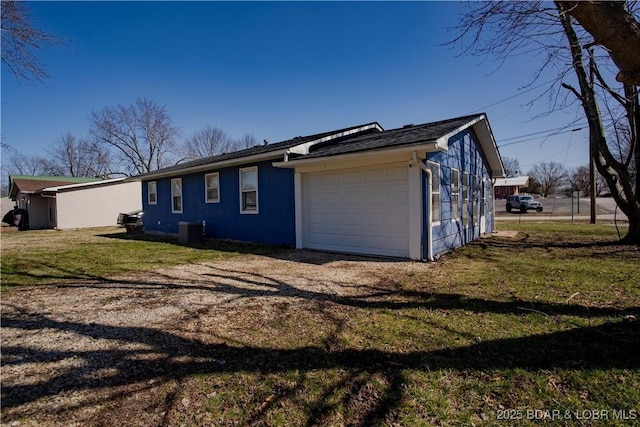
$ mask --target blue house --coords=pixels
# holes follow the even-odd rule
[[[479,114],[419,125],[410,125],[386,131],[376,122],[200,159],[155,171],[132,178],[143,183],[144,232],[177,234],[180,222],[203,223],[206,237],[283,245],[339,252],[399,257],[417,260],[432,260],[439,254],[465,244],[494,229],[493,181],[504,176],[502,163],[486,115]]]

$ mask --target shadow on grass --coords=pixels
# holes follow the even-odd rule
[[[589,241],[567,240],[555,240],[551,241],[537,237],[533,237],[527,233],[521,232],[518,238],[509,239],[495,238],[490,236],[482,240],[472,242],[471,245],[476,245],[485,248],[517,249],[538,248],[549,249],[547,248],[568,249],[599,248],[614,248],[621,251],[636,251],[640,250],[637,245],[630,244],[620,240],[595,240]]]
[[[296,372],[297,378],[292,384],[274,390],[271,399],[249,411],[242,421],[248,425],[257,424],[270,408],[303,389],[308,375],[316,371],[337,369],[346,373],[340,379],[326,384],[307,412],[307,425],[318,425],[335,410],[335,397],[342,396],[343,407],[358,408],[357,419],[349,424],[366,426],[391,420],[403,397],[403,389],[409,371],[433,372],[511,369],[531,370],[568,369],[575,371],[626,369],[640,369],[640,328],[637,321],[612,321],[593,327],[578,327],[553,333],[479,342],[469,345],[436,350],[406,351],[343,348],[339,343],[341,327],[339,319],[327,318],[334,326],[334,333],[318,344],[286,349],[243,345],[211,344],[155,328],[86,323],[57,319],[4,303],[1,327],[24,331],[63,332],[111,342],[105,350],[43,349],[28,345],[2,345],[2,366],[53,363],[67,359],[79,361],[83,368],[62,371],[49,380],[2,385],[2,408],[11,408],[61,394],[159,382],[181,381],[194,376],[220,373],[243,374],[282,374]],[[178,279],[167,273],[154,272],[134,281],[88,274],[75,275],[77,283],[57,284],[60,288],[130,289],[137,292],[172,291],[178,292],[203,291],[237,299],[263,297],[300,299],[367,310],[396,311],[407,309],[460,311],[530,316],[532,311],[553,315],[584,317],[612,317],[637,316],[640,308],[589,307],[577,304],[558,304],[523,301],[497,301],[454,294],[403,290],[388,281],[361,287],[361,294],[345,296],[297,286],[297,276],[293,275],[290,281],[255,273],[234,271],[213,264],[203,267],[197,278],[187,281]],[[321,254],[264,246],[267,255],[298,262],[324,263],[328,260],[360,260],[368,258]],[[243,250],[255,254],[257,245],[241,245],[225,242],[207,241],[204,248],[237,252]],[[75,273],[40,261],[41,266],[57,272],[50,275],[52,279],[74,277]],[[155,240],[157,236],[131,236],[118,234],[116,238]],[[384,386],[378,389],[371,388],[371,378],[383,378]],[[177,394],[168,392],[165,404],[170,406]],[[106,368],[114,368],[109,376],[100,375]]]
[[[21,385],[4,384],[2,388],[2,406],[9,408],[66,392],[94,390],[143,382],[179,380],[195,375],[221,373],[252,373],[269,374],[296,371],[302,376],[314,370],[340,369],[350,373],[345,380],[329,387],[313,406],[308,422],[311,426],[332,407],[327,401],[340,389],[347,389],[346,400],[363,392],[368,377],[375,375],[385,378],[388,385],[383,392],[376,394],[362,414],[360,425],[371,425],[388,417],[401,399],[406,370],[454,370],[458,371],[520,368],[527,370],[562,368],[580,370],[640,369],[639,347],[640,336],[637,323],[616,322],[594,327],[583,327],[555,333],[489,341],[461,347],[430,351],[396,352],[379,350],[327,349],[324,345],[287,349],[280,349],[245,346],[233,347],[222,344],[207,344],[153,328],[104,325],[55,320],[41,314],[16,311],[3,314],[2,327],[27,331],[42,330],[68,332],[91,338],[135,345],[134,349],[109,350],[41,350],[24,346],[3,346],[2,357],[4,366],[33,363],[50,363],[70,358],[83,361],[82,376],[74,369],[63,372],[48,381]],[[116,374],[104,377],[95,374],[106,367],[117,367]],[[274,394],[275,398],[282,398],[293,391],[282,390]],[[148,355],[154,355],[154,360],[145,360]],[[626,340],[613,339],[624,335]],[[260,417],[254,412],[251,417]]]
[[[522,315],[532,312],[537,312],[554,316],[571,316],[589,318],[595,317],[635,315],[640,311],[640,307],[603,307],[513,299],[509,301],[491,300],[470,297],[463,294],[410,290],[397,287],[387,280],[377,285],[363,285],[361,294],[344,296],[333,293],[301,288],[295,285],[268,275],[244,271],[240,272],[223,268],[215,264],[199,266],[198,279],[186,281],[177,279],[169,273],[151,272],[145,274],[145,278],[132,278],[105,277],[83,273],[78,275],[73,271],[65,270],[58,266],[40,262],[39,266],[52,271],[59,271],[59,274],[33,275],[38,278],[59,279],[68,279],[70,283],[59,283],[53,286],[62,288],[128,289],[138,291],[203,291],[225,296],[231,296],[237,299],[262,297],[273,298],[296,298],[315,301],[323,301],[354,308],[384,310],[422,309],[429,310],[463,310],[476,313],[493,313]],[[288,251],[296,256],[300,255],[299,251]],[[334,284],[345,285],[336,280]],[[32,275],[28,271],[24,275]]]
[[[97,235],[100,237],[130,241],[157,242],[200,250],[213,250],[227,253],[268,256],[277,259],[281,259],[317,265],[338,261],[369,261],[374,260],[378,262],[406,262],[406,259],[371,255],[355,255],[343,253],[332,253],[309,250],[297,250],[287,245],[278,245],[231,241],[211,238],[205,238],[199,242],[189,243],[180,242],[176,237],[167,235],[115,233]]]
[[[507,369],[541,370],[559,368],[583,370],[640,369],[640,329],[637,322],[610,322],[594,327],[580,327],[553,333],[487,341],[465,346],[429,351],[394,352],[377,349],[344,349],[339,344],[340,325],[337,319],[326,319],[336,324],[334,334],[318,345],[288,349],[206,343],[154,328],[121,326],[58,320],[6,304],[2,316],[2,327],[25,331],[59,331],[117,343],[120,349],[90,350],[43,350],[28,346],[4,345],[2,351],[2,365],[53,363],[67,359],[81,361],[81,374],[74,369],[66,371],[47,381],[30,384],[2,384],[2,406],[10,408],[66,392],[95,390],[143,383],[178,381],[197,375],[223,373],[281,374],[296,371],[299,378],[294,386],[277,389],[269,402],[252,410],[245,421],[249,424],[260,419],[278,400],[286,399],[304,386],[306,374],[323,370],[338,369],[347,373],[338,383],[328,385],[309,410],[307,425],[315,425],[335,409],[335,396],[342,395],[344,407],[357,408],[358,420],[353,425],[372,425],[392,417],[401,400],[408,371],[457,371]],[[361,295],[345,296],[305,289],[265,275],[227,270],[211,264],[194,280],[180,282],[169,275],[158,274],[148,280],[129,282],[97,277],[93,283],[57,285],[63,287],[115,288],[139,291],[206,291],[237,298],[296,298],[371,310],[434,309],[530,315],[532,310],[560,315],[583,316],[622,316],[639,313],[640,309],[591,308],[575,304],[533,304],[521,301],[493,301],[459,295],[401,290],[387,283],[363,286]],[[372,377],[382,378],[386,386],[381,390],[372,389]],[[111,376],[98,375],[106,368],[116,368]]]

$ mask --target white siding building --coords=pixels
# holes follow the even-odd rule
[[[119,212],[129,212],[141,209],[141,184],[134,182],[122,182],[124,178],[103,181],[46,188],[42,190],[43,195],[55,195],[55,223],[54,228],[61,229],[111,226],[115,225]]]
[[[142,209],[141,192],[141,184],[137,182],[125,182],[123,178],[72,183],[66,182],[64,177],[36,177],[21,176],[12,178],[11,197],[19,208],[26,210],[29,216],[29,229],[52,228],[61,229],[115,226],[119,213],[135,211]],[[52,179],[57,178],[60,182],[56,182]]]

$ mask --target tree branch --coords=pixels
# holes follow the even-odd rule
[[[640,85],[640,43],[640,25],[629,12],[625,10],[625,2],[615,1],[558,1],[566,13],[574,17],[594,38],[595,42],[603,46],[609,50],[611,57],[620,70],[616,77],[618,81],[633,85]]]

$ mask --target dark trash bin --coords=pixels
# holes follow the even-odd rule
[[[2,218],[2,222],[3,222],[11,226],[16,226],[20,231],[29,229],[29,221],[28,212],[24,209],[17,208],[11,211],[10,211]]]

